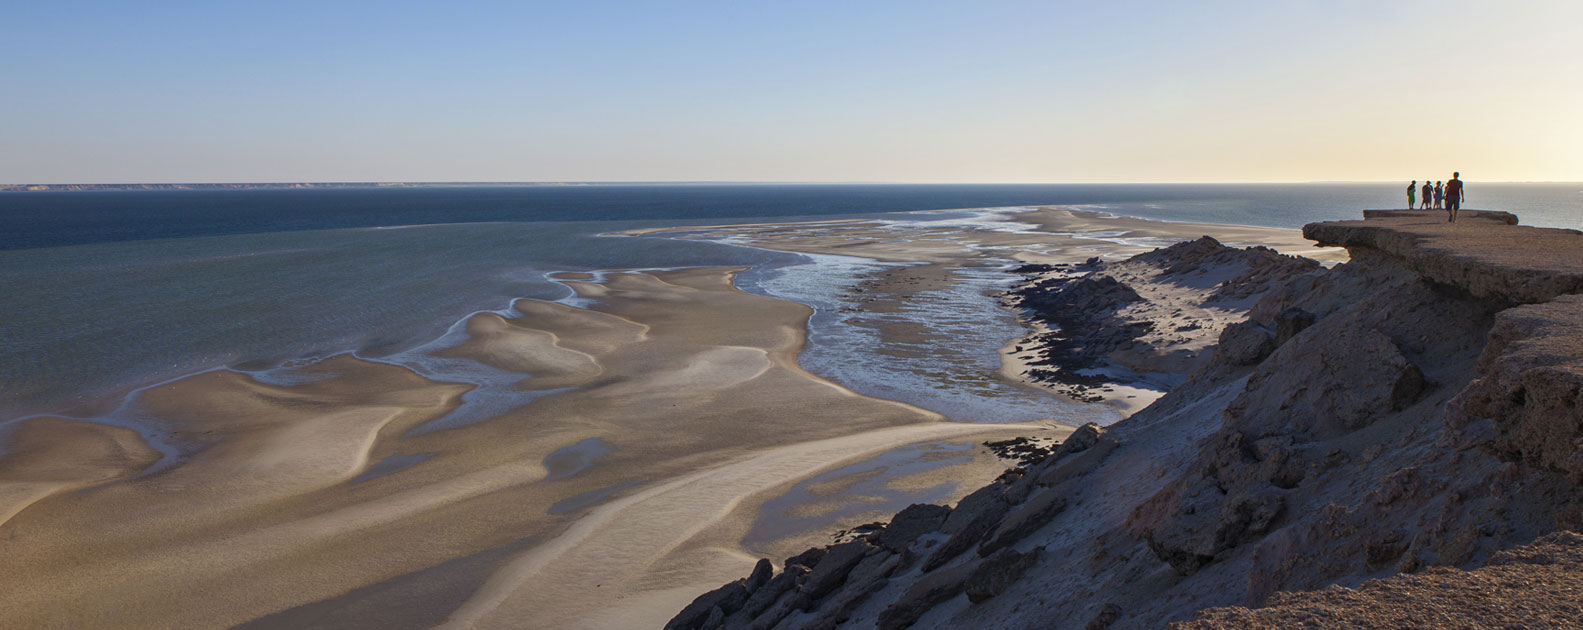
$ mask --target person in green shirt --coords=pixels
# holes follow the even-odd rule
[[[1413,180],[1406,189],[1408,204],[1407,208],[1410,210],[1415,207],[1415,194],[1417,190],[1417,184],[1416,180]]]

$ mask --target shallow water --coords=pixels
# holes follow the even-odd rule
[[[599,234],[640,227],[871,216],[888,211],[1037,204],[1073,204],[1148,218],[1295,227],[1307,221],[1356,217],[1361,207],[1395,206],[1399,185],[1330,185],[963,185],[652,185],[281,191],[135,191],[131,192],[0,193],[0,420],[50,411],[91,417],[113,411],[134,388],[222,366],[253,372],[259,380],[297,378],[274,367],[350,351],[477,383],[499,381],[471,366],[440,366],[421,346],[442,339],[471,312],[504,310],[517,298],[565,299],[569,290],[546,276],[554,271],[715,265],[761,266],[762,275],[747,274],[743,285],[805,299],[865,268],[725,244],[657,238],[607,238]],[[956,410],[961,388],[922,393],[906,375],[868,354],[852,362],[839,360],[845,344],[862,342],[826,310],[815,318],[815,344],[805,358],[811,368],[873,393],[911,391],[931,400],[930,408]],[[1583,227],[1583,184],[1476,184],[1469,184],[1470,206],[1514,210],[1529,224]],[[928,324],[948,331],[955,316],[997,317],[967,295],[940,296],[950,308]],[[996,230],[993,213],[883,214],[894,222],[977,222]],[[491,412],[478,403],[447,422],[469,422]],[[495,409],[523,404],[496,387]],[[948,349],[976,353],[981,346]]]

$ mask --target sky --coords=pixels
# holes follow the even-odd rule
[[[1583,2],[1514,0],[1201,2],[927,1],[416,2],[48,1],[5,0],[0,48],[0,183],[343,181],[879,181],[912,182],[1251,182],[1384,181],[1447,177],[1453,169],[1481,181],[1583,181]]]

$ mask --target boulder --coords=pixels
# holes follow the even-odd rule
[[[783,566],[789,568],[793,566],[801,566],[811,569],[817,566],[819,562],[826,554],[829,549],[821,547],[819,548],[811,548],[795,556],[787,558]]]
[[[882,589],[888,584],[888,576],[898,567],[900,555],[882,552],[870,554],[852,569],[846,582],[843,586],[823,599],[813,620],[804,627],[808,630],[832,630],[850,617],[851,612],[859,606],[869,595]]]
[[[861,539],[830,546],[827,553],[810,572],[802,586],[799,596],[803,600],[801,607],[805,610],[811,610],[815,602],[842,584],[846,579],[848,574],[874,547]]]
[[[750,594],[756,591],[768,582],[771,578],[773,574],[773,566],[767,558],[762,558],[756,563],[754,568],[746,580],[744,585]]]
[[[769,579],[764,585],[753,592],[741,607],[733,621],[738,620],[747,621],[755,619],[782,599],[783,595],[795,590],[806,577],[808,570],[800,565],[794,565],[781,573]]]
[[[1214,352],[1215,362],[1238,366],[1248,366],[1257,364],[1274,351],[1276,345],[1274,337],[1263,327],[1252,321],[1243,321],[1228,326],[1221,334]]]
[[[1026,553],[1021,553],[1009,548],[1002,548],[981,561],[966,578],[964,589],[969,600],[974,603],[979,603],[1002,593],[1006,588],[1021,578],[1024,573],[1038,561],[1042,548],[1036,548]]]
[[[1278,346],[1293,338],[1299,333],[1316,323],[1317,319],[1315,315],[1300,308],[1292,307],[1286,309],[1277,315],[1275,324],[1276,328],[1274,343]]]
[[[872,537],[873,544],[890,551],[899,553],[905,550],[923,534],[938,530],[944,523],[951,511],[949,507],[930,504],[912,504],[894,516],[889,525]]]
[[[891,604],[880,613],[876,627],[879,630],[902,630],[912,625],[930,609],[962,592],[967,578],[975,567],[971,565],[958,565],[929,573],[920,578]]]
[[[1066,508],[1067,502],[1061,492],[1053,488],[1043,488],[1031,495],[1028,500],[1011,510],[979,548],[978,553],[982,556],[987,556],[1016,543],[1044,526],[1053,518]]]
[[[697,630],[705,627],[705,622],[718,609],[722,618],[728,613],[737,611],[747,600],[749,595],[744,584],[745,580],[739,580],[699,596],[674,617],[664,626],[664,630]]]
[[[1047,462],[1054,461],[1053,465],[1042,466],[1036,478],[1038,485],[1053,486],[1086,473],[1095,468],[1119,446],[1119,442],[1113,437],[1108,435],[1101,435],[1091,446],[1071,455],[1058,458],[1050,458]]]
[[[1107,603],[1101,607],[1091,619],[1084,626],[1084,630],[1108,630],[1121,616],[1122,610],[1118,605],[1111,603]]]
[[[992,483],[970,494],[961,501],[942,524],[941,531],[950,537],[938,546],[923,563],[923,571],[932,571],[979,542],[981,538],[996,526],[1009,507],[1003,496],[1006,485],[1001,483]]]

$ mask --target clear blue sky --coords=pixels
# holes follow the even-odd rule
[[[0,57],[0,183],[179,181],[608,180],[985,181],[1251,181],[1394,180],[1458,168],[1483,180],[1583,180],[1583,36],[1583,2],[918,2],[567,2],[563,3],[255,2],[73,2],[10,2]]]

